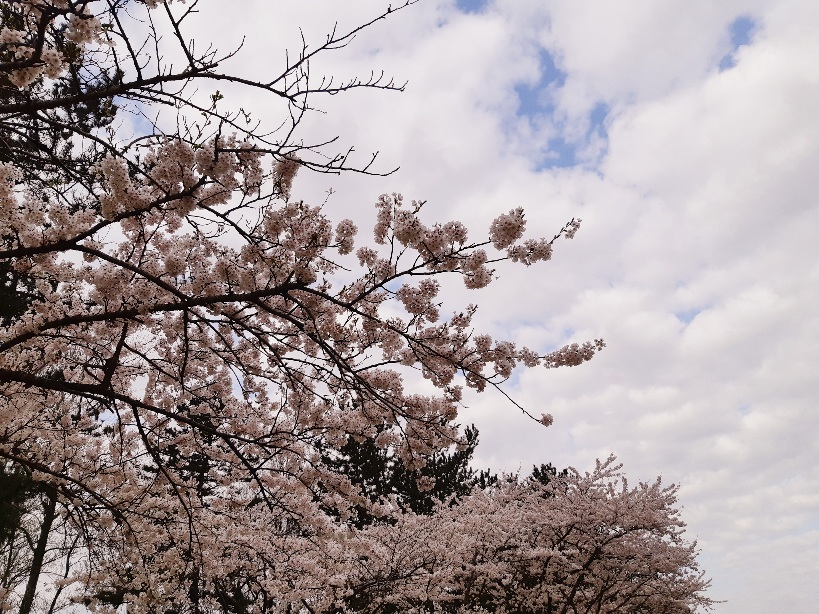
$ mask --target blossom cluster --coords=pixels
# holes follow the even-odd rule
[[[501,215],[493,221],[490,227],[489,235],[494,247],[499,250],[509,247],[523,235],[526,223],[524,217],[524,212],[522,208],[518,207],[507,214]]]
[[[25,88],[43,75],[54,80],[67,69],[67,64],[61,52],[41,39],[40,27],[44,19],[53,13],[64,15],[67,20],[65,38],[76,45],[81,52],[86,44],[102,41],[102,23],[91,13],[88,3],[76,6],[66,0],[22,0],[19,4],[20,18],[24,29],[16,29],[5,27],[0,31],[0,50],[11,52],[14,62],[19,65],[8,73],[9,81],[18,88]]]
[[[5,217],[11,214],[11,211],[15,208],[17,203],[14,194],[14,186],[17,180],[21,179],[21,173],[12,165],[8,163],[0,163],[0,217]]]
[[[226,203],[237,189],[246,193],[259,187],[264,179],[260,152],[255,151],[248,142],[237,143],[235,136],[215,138],[195,150],[191,145],[179,139],[169,139],[149,151],[144,160],[148,173],[143,179],[136,176],[126,158],[108,155],[98,164],[97,169],[103,178],[106,191],[100,198],[102,216],[107,220],[130,212],[146,210],[163,198],[173,199],[174,205],[170,209],[180,217],[190,213],[196,206],[213,206]]]
[[[67,0],[20,0],[15,3],[23,29],[4,27],[0,31],[0,51],[10,51],[15,66],[7,72],[10,83],[20,89],[25,89],[42,76],[55,80],[68,69],[68,62],[61,51],[57,49],[53,39],[43,37],[43,24],[61,18],[65,27],[64,39],[75,46],[76,51],[80,56],[87,46],[95,44],[113,44],[114,40],[106,37],[103,22],[91,11],[95,1],[71,2]],[[141,0],[150,9],[174,0]]]
[[[352,252],[354,245],[354,238],[357,233],[357,228],[351,220],[345,219],[338,223],[336,230],[336,242],[338,246],[338,251],[340,255],[345,255]]]

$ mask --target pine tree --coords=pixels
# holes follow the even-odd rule
[[[374,438],[359,439],[348,437],[347,442],[338,450],[325,450],[323,460],[361,489],[362,493],[373,503],[392,497],[402,512],[413,512],[417,514],[431,514],[440,502],[454,501],[467,495],[477,486],[485,487],[497,481],[497,476],[487,470],[479,471],[472,469],[469,465],[478,442],[478,430],[473,424],[464,430],[464,444],[455,449],[440,451],[430,456],[422,469],[411,469],[391,450],[378,447]],[[358,528],[371,524],[379,520],[362,506],[356,506],[351,523]]]

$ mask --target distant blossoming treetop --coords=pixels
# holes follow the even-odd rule
[[[345,576],[344,611],[388,612],[433,611],[458,612],[517,612],[522,614],[595,613],[642,614],[686,614],[716,603],[702,594],[710,583],[698,569],[696,543],[686,542],[676,503],[677,486],[663,487],[660,480],[630,487],[612,456],[586,474],[571,470],[562,475],[553,475],[546,484],[531,477],[523,481],[508,479],[487,490],[475,492],[455,506],[442,506],[433,516],[403,515],[396,524],[373,526],[358,534],[348,549],[351,571]]]

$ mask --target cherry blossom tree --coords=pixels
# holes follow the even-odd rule
[[[363,28],[414,3],[409,1],[346,33],[333,32],[315,49],[307,45],[274,76],[253,82],[221,70],[231,57],[189,42],[183,30],[197,4],[168,0],[20,0],[2,3],[0,124],[4,137],[0,167],[0,271],[4,271],[4,293],[17,299],[0,324],[0,459],[35,482],[51,503],[46,511],[82,538],[83,558],[71,558],[70,573],[52,587],[101,612],[127,602],[129,612],[326,611],[337,606],[349,574],[351,527],[344,522],[357,506],[384,518],[401,514],[390,498],[374,502],[325,456],[352,438],[370,439],[413,471],[439,451],[467,444],[456,423],[463,386],[479,391],[503,385],[517,365],[551,368],[581,364],[604,346],[599,340],[543,352],[477,333],[471,325],[476,306],[446,312],[438,301],[441,284],[459,282],[476,291],[492,283],[496,263],[507,260],[527,266],[550,259],[557,239],[574,237],[580,222],[572,219],[551,238],[524,238],[526,222],[521,207],[498,216],[482,238],[472,240],[463,222],[427,219],[420,203],[385,194],[376,201],[373,242],[356,248],[357,226],[292,197],[297,170],[374,172],[371,159],[362,166],[351,164],[349,150],[327,155],[334,139],[305,145],[297,130],[313,96],[359,88],[402,89],[384,78],[313,84],[309,66],[318,54],[345,46]],[[219,90],[199,104],[192,88],[203,83],[246,87],[284,102],[285,120],[277,131],[265,131],[245,109],[225,110]],[[125,112],[149,119],[149,133],[124,136],[109,122],[88,119]],[[408,374],[424,377],[437,393],[422,396],[405,389]],[[20,609],[32,608],[27,590]]]
[[[702,593],[710,586],[696,563],[696,542],[686,542],[676,503],[677,486],[664,487],[659,480],[630,487],[612,456],[584,475],[573,469],[551,477],[546,485],[539,479],[501,481],[494,489],[476,491],[456,506],[442,506],[431,516],[404,514],[395,525],[381,524],[356,533],[354,546],[349,547],[351,571],[342,587],[345,611],[374,612],[439,611],[459,612],[580,613],[616,612],[621,613],[682,614],[710,608],[714,602]]]

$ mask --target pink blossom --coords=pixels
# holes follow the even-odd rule
[[[524,213],[521,207],[512,210],[507,214],[500,215],[493,221],[490,227],[490,238],[495,248],[499,250],[506,248],[516,241],[522,236],[525,229],[526,222],[524,218]]]
[[[338,245],[339,254],[344,255],[352,252],[354,245],[354,238],[358,230],[354,223],[350,219],[345,219],[338,223],[336,230],[336,242]]]

